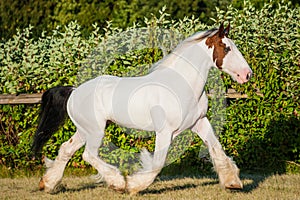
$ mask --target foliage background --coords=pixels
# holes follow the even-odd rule
[[[137,2],[129,4],[119,0],[116,4],[108,1],[104,1],[107,5],[98,7],[93,1],[66,1],[55,2],[34,1],[31,14],[37,11],[41,17],[28,17],[19,24],[10,26],[2,20],[9,19],[6,12],[1,12],[0,75],[0,93],[38,93],[57,85],[76,85],[77,73],[85,63],[92,50],[109,37],[122,31],[142,26],[163,28],[175,30],[187,37],[195,32],[219,25],[221,21],[230,22],[232,27],[231,36],[255,73],[249,84],[239,85],[232,81],[227,75],[223,75],[226,88],[233,88],[240,92],[248,94],[250,98],[246,99],[231,99],[227,100],[226,118],[227,122],[223,129],[215,128],[220,136],[220,140],[226,151],[237,163],[243,169],[268,168],[278,172],[291,171],[297,171],[300,161],[299,108],[300,46],[299,42],[300,32],[299,26],[300,10],[298,5],[284,1],[280,3],[272,1],[260,6],[260,1],[246,2],[233,1],[233,6],[224,3],[224,9],[214,9],[215,16],[206,24],[199,20],[205,21],[203,16],[192,17],[174,11],[179,16],[166,14],[180,4],[175,4],[166,10],[157,13],[145,19],[143,14],[137,14],[131,6],[137,9]],[[22,168],[33,168],[41,165],[41,161],[32,159],[30,149],[31,140],[37,125],[39,105],[0,105],[0,164],[13,169]],[[113,163],[118,159],[124,160],[124,169],[129,158],[124,155],[124,151],[138,152],[140,148],[145,146],[152,151],[154,147],[154,137],[150,134],[146,140],[141,138],[136,134],[128,134],[121,127],[111,126],[107,128],[107,135],[104,142],[105,147],[100,152],[101,156]],[[107,69],[107,73],[121,76],[133,69],[130,67],[152,63],[161,58],[162,54],[160,50],[154,48],[136,52],[132,55],[117,56]],[[44,147],[44,154],[51,158],[55,157],[62,142],[67,141],[76,129],[69,120]],[[203,161],[198,157],[202,143],[199,139],[195,139],[188,150],[177,162],[182,162],[186,165],[203,167]],[[81,158],[80,150],[73,157],[69,165],[83,168],[87,166]],[[87,17],[106,17],[102,19],[87,20],[91,23],[97,21],[99,25],[91,25],[85,21],[69,22],[80,18],[85,12]],[[1,1],[1,9],[8,10],[8,1]],[[122,148],[112,149],[109,145],[110,141]],[[186,133],[178,140],[179,144],[191,133]],[[99,9],[113,6],[110,10],[110,15],[105,14],[105,9]],[[22,4],[15,4],[11,2],[11,6],[22,7],[19,11],[23,12]],[[26,26],[29,22],[36,25],[41,23],[41,27]],[[50,12],[38,6],[51,6]],[[13,33],[16,27],[28,27]],[[264,97],[256,96],[256,91],[263,93]],[[117,16],[110,16],[118,13],[116,10],[124,12]],[[152,6],[148,3],[141,11],[149,6],[149,11]],[[140,25],[131,24],[140,20]],[[104,22],[113,18],[115,22]],[[83,10],[83,8],[90,9],[91,13]],[[108,151],[115,153],[107,156]],[[23,16],[18,14],[9,17]],[[92,7],[85,6],[87,2]],[[32,23],[35,19],[41,21]],[[9,32],[10,37],[3,32]],[[209,113],[211,118],[214,113]]]
[[[167,7],[166,12],[170,14],[170,19],[176,20],[194,16],[202,22],[213,26],[213,22],[209,19],[217,15],[216,7],[226,10],[229,5],[241,10],[244,6],[243,1],[239,0],[187,0],[183,1],[179,0],[150,0],[120,0],[116,1],[110,0],[42,0],[37,1],[27,0],[0,0],[0,38],[5,39],[9,38],[17,33],[17,29],[21,30],[25,28],[30,24],[35,27],[32,31],[35,38],[39,37],[45,31],[51,36],[52,30],[59,26],[63,26],[68,24],[72,21],[77,21],[82,28],[82,35],[88,37],[93,29],[92,25],[96,23],[101,27],[105,27],[108,20],[116,27],[125,28],[136,23],[144,25],[144,18],[151,18],[151,15],[158,16],[159,12],[163,6]],[[252,4],[258,9],[262,8],[264,4],[270,0],[251,0]],[[298,0],[290,0],[293,7],[299,6]],[[273,0],[272,3],[277,3],[282,0]]]

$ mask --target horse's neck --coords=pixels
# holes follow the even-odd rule
[[[200,96],[202,93],[208,76],[209,70],[213,64],[203,44],[198,45],[194,44],[188,47],[182,48],[177,51],[172,52],[167,59],[163,63],[163,65],[174,70],[184,78],[193,89],[195,93],[195,95]]]

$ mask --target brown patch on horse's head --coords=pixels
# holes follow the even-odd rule
[[[230,27],[230,25],[227,26],[225,30],[223,24],[224,23],[222,23],[217,33],[210,37],[208,37],[205,43],[208,47],[209,48],[210,48],[214,47],[213,56],[213,60],[216,64],[216,66],[220,69],[222,69],[223,60],[227,53],[231,50],[230,47],[226,47],[226,44],[222,42],[222,40],[223,38],[228,36]]]

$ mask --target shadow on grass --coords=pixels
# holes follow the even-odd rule
[[[153,189],[147,189],[144,191],[140,192],[141,195],[152,194],[160,194],[166,192],[182,190],[187,190],[193,188],[197,188],[202,189],[202,187],[207,186],[219,185],[219,181],[217,176],[216,175],[204,176],[198,175],[200,176],[190,176],[190,178],[199,179],[205,179],[209,178],[210,180],[197,184],[191,183],[180,184],[180,183],[176,185],[170,183],[170,184],[169,188],[168,186],[163,188]],[[250,174],[246,173],[248,174],[241,174],[241,179],[243,183],[244,181],[244,188],[240,190],[233,190],[227,189],[225,190],[229,192],[240,193],[249,193],[256,189],[260,184],[261,183],[271,175],[254,174]],[[158,181],[166,181],[179,180],[185,178],[187,178],[187,176],[182,176],[170,177],[164,176],[158,179]]]
[[[91,183],[87,184],[84,184],[80,186],[77,188],[66,188],[66,192],[78,192],[82,191],[89,190],[104,186],[103,184]]]
[[[244,183],[243,189],[238,192],[246,193],[249,193],[253,191],[254,190],[259,187],[260,183],[262,183],[272,174],[264,174],[266,175],[258,174],[243,174],[242,172],[241,176],[241,180],[244,182],[246,181],[244,180],[251,180],[251,183]]]
[[[159,194],[171,191],[183,190],[193,188],[195,188],[199,186],[195,184],[185,184],[183,185],[179,185],[170,187],[166,187],[158,189],[147,189],[143,191],[140,192],[140,195],[151,194]]]
[[[52,192],[49,194],[55,195],[63,193],[72,193],[84,191],[89,190],[95,189],[104,185],[105,184],[91,183],[85,183],[87,184],[82,184],[78,186],[75,188],[67,188],[69,187],[65,184],[62,184],[58,185],[56,189]],[[38,188],[36,189],[31,191],[31,193],[43,192],[44,194],[44,190],[39,190]]]
[[[189,183],[178,183],[175,185],[170,183],[170,186],[164,187],[165,188],[149,189],[149,188],[145,190],[140,192],[141,195],[150,194],[159,194],[172,191],[185,190],[193,188],[196,188],[205,186],[214,185],[218,184],[218,181],[215,179],[213,179],[199,184]],[[160,177],[158,181],[166,181],[179,180],[182,178],[186,178],[186,176],[182,177],[169,177],[163,176],[165,177]],[[201,177],[196,177],[199,178],[209,178],[208,177]],[[195,178],[194,176],[193,178]]]

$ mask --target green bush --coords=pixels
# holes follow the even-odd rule
[[[220,11],[216,22],[224,20],[230,21],[233,29],[232,37],[250,65],[254,72],[254,76],[250,82],[245,85],[238,85],[228,78],[225,82],[238,91],[249,94],[250,98],[243,100],[238,99],[234,100],[230,100],[227,110],[227,122],[225,128],[221,135],[221,140],[228,153],[231,154],[240,165],[249,168],[259,167],[264,168],[273,167],[285,169],[286,161],[300,162],[299,107],[300,58],[299,27],[300,8],[292,9],[290,3],[283,2],[280,4],[267,4],[260,10],[256,10],[250,3],[245,3],[244,8],[239,11],[229,6],[227,13]],[[259,91],[265,96],[261,97],[254,93]]]
[[[33,31],[33,37],[38,38],[44,30],[50,33],[57,26],[67,25],[72,21],[78,21],[78,24],[82,26],[82,32],[83,36],[88,36],[93,30],[91,25],[96,23],[100,26],[105,26],[107,21],[111,21],[115,26],[124,28],[136,24],[144,24],[144,17],[151,17],[152,14],[157,15],[163,6],[167,5],[167,12],[171,14],[173,19],[181,19],[186,16],[190,17],[193,15],[201,18],[202,21],[208,21],[210,17],[216,15],[215,6],[224,8],[232,2],[228,0],[185,0],[187,1],[175,0],[171,1],[165,0],[154,0],[150,1],[146,0],[133,1],[129,0],[120,0],[116,1],[110,0],[105,0],[101,1],[95,0],[41,0],[37,1],[21,0],[7,0],[1,1],[0,8],[0,39],[7,39],[16,34],[16,29],[22,29],[26,27],[30,24],[35,27]],[[251,0],[255,2],[259,0]],[[240,4],[234,2],[238,6]]]
[[[214,20],[217,27],[221,21],[230,22],[232,27],[231,36],[255,73],[249,84],[239,85],[232,81],[229,76],[223,75],[226,89],[233,88],[248,95],[249,99],[228,99],[227,104],[225,125],[216,120],[212,122],[227,153],[232,156],[239,166],[243,168],[272,168],[276,170],[292,169],[286,166],[287,161],[294,163],[300,163],[299,108],[299,90],[300,64],[299,25],[300,9],[285,3],[277,4],[271,2],[260,9],[256,9],[249,3],[244,3],[242,11],[229,7],[227,11],[217,10],[218,15]],[[57,85],[75,85],[96,74],[88,69],[97,69],[104,58],[111,59],[111,55],[113,59],[109,62],[103,62],[108,65],[100,74],[106,73],[121,76],[133,73],[137,74],[144,73],[147,67],[140,72],[135,66],[148,65],[162,58],[163,52],[156,47],[137,50],[123,56],[113,51],[107,51],[100,48],[110,48],[114,51],[115,47],[110,45],[104,46],[99,45],[108,42],[116,35],[122,33],[123,29],[113,27],[110,23],[102,29],[94,24],[92,32],[88,38],[82,37],[80,27],[75,21],[66,26],[56,28],[51,36],[43,36],[37,39],[31,37],[32,27],[27,28],[20,32],[8,41],[0,43],[0,94],[38,93]],[[37,123],[39,105],[0,105],[1,122],[0,129],[0,163],[5,166],[13,168],[32,167],[40,163],[40,160],[31,160],[30,145]],[[155,139],[152,134],[140,132],[140,134],[149,134],[143,139],[135,132],[131,134],[122,128],[111,124],[106,130],[106,134],[100,154],[107,162],[114,163],[118,162],[127,170],[128,161],[136,161],[135,155],[143,146],[153,151]],[[177,21],[171,20],[167,14],[160,12],[161,16],[145,20],[146,29],[157,30],[169,29],[185,37],[197,31],[210,28],[193,18],[187,18]],[[45,155],[51,158],[55,157],[61,144],[69,139],[76,129],[69,120],[51,139],[44,148]],[[181,158],[188,157],[192,163],[199,162],[197,156],[191,157],[187,155],[199,155],[202,142],[197,138],[190,142],[191,146]],[[86,163],[82,161],[80,149],[73,157],[69,165],[77,167],[86,167]],[[175,141],[179,144],[190,137],[188,131]],[[98,58],[100,63],[91,63],[90,55]],[[209,111],[209,117],[217,120],[216,114]],[[134,30],[139,27],[128,27],[127,31]],[[256,95],[257,90],[262,93],[263,97]],[[116,53],[109,55],[101,54],[105,52]],[[185,146],[176,145],[176,148],[184,148]],[[170,45],[166,51],[172,50]],[[210,101],[210,107],[215,106]],[[173,160],[171,152],[169,159]]]
[[[116,1],[110,0],[105,0],[101,1],[95,0],[41,0],[37,1],[23,0],[7,0],[1,1],[0,8],[0,39],[7,39],[16,34],[16,30],[25,28],[30,24],[35,27],[33,31],[33,37],[38,38],[44,30],[49,34],[57,26],[67,25],[72,21],[77,21],[82,28],[82,32],[83,36],[88,36],[93,31],[92,24],[97,23],[100,27],[105,26],[107,21],[111,21],[115,26],[124,28],[136,24],[144,24],[144,17],[150,18],[152,14],[158,15],[159,11],[163,6],[167,6],[167,12],[176,20],[186,17],[195,16],[205,23],[211,23],[210,18],[216,15],[215,6],[224,9],[230,4],[239,9],[243,8],[243,1],[239,0],[187,0],[183,1],[179,0],[150,0],[152,1],[144,0],[135,1],[129,0],[120,0]],[[256,8],[261,8],[266,1],[258,0],[250,0]],[[294,6],[299,6],[299,0],[290,0]],[[273,0],[273,2],[279,2],[282,0]]]

